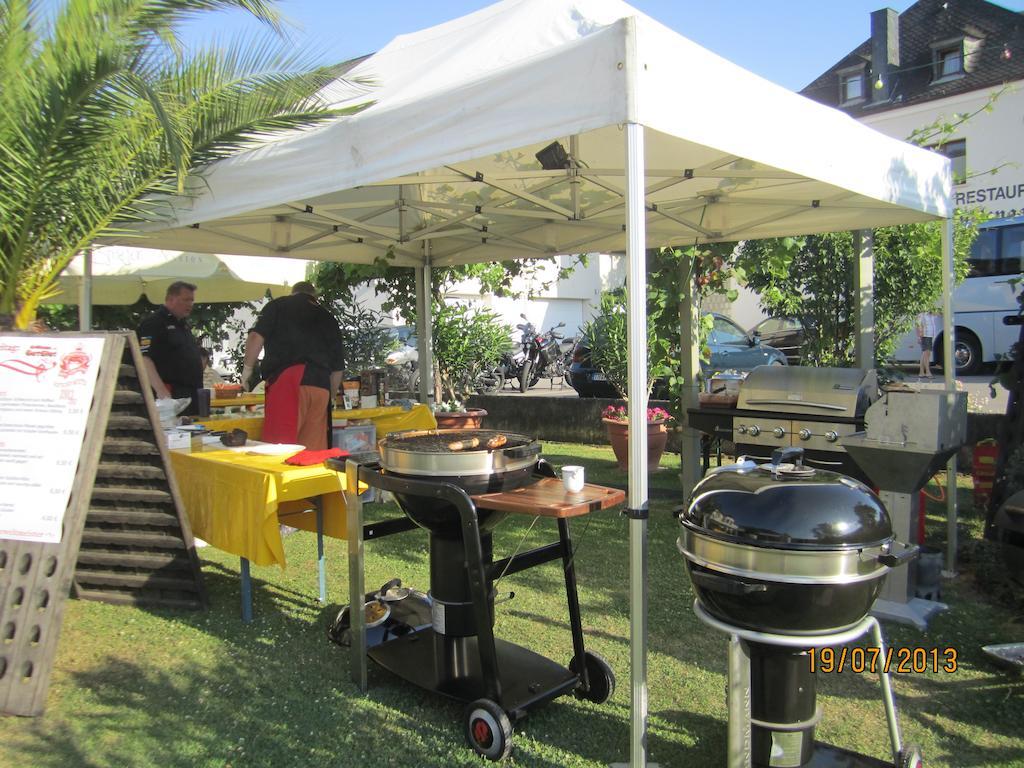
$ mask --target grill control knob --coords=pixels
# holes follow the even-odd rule
[[[737,432],[742,435],[743,435],[747,434],[747,427],[744,425],[739,425],[737,429]]]
[[[800,430],[798,434],[800,439],[806,441],[810,439],[812,435],[809,429],[804,428]]]
[[[761,429],[756,425],[751,425],[748,430],[748,434],[753,437],[760,435]]]
[[[773,431],[773,435],[777,438],[783,438],[785,434],[785,430],[781,427],[776,427]]]
[[[825,432],[825,437],[828,442],[835,442],[838,440],[838,436],[836,432],[832,430]]]

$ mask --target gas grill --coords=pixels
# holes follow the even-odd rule
[[[867,477],[852,460],[842,445],[842,438],[864,429],[865,410],[880,396],[874,369],[817,368],[794,366],[761,366],[754,369],[741,384],[735,408],[704,406],[687,410],[690,425],[713,438],[722,438],[736,443],[736,452],[762,462],[770,460],[773,450],[788,447],[804,448],[804,461],[809,466],[834,471],[866,481]]]

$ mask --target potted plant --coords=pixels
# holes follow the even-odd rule
[[[584,332],[591,342],[591,356],[594,365],[605,373],[609,382],[628,400],[628,355],[626,317],[626,299],[624,290],[619,289],[602,294],[601,311],[587,326]],[[651,321],[659,318],[664,310],[664,304],[653,295],[649,295],[648,308],[647,379],[644,383],[649,398],[655,378],[671,375],[671,344],[666,340],[658,337],[654,330],[656,323]],[[607,407],[601,414],[620,469],[628,469],[628,451],[627,442],[629,427],[627,405]],[[663,408],[647,408],[648,470],[658,467],[667,441],[667,426],[673,417]]]
[[[480,408],[467,408],[460,402],[455,400],[442,402],[435,411],[435,418],[439,429],[475,429],[481,427],[483,417],[487,416],[487,410]]]
[[[628,470],[628,453],[629,421],[626,405],[610,405],[602,412],[602,420],[606,427],[619,469]],[[664,451],[668,436],[667,428],[673,417],[664,409],[659,407],[647,407],[646,432],[648,449],[647,462],[649,471],[657,469]]]

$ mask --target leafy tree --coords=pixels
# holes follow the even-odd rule
[[[845,367],[852,364],[857,321],[853,279],[854,259],[852,233],[843,232],[803,237],[747,241],[741,245],[735,261],[747,278],[747,285],[760,294],[762,307],[771,315],[798,317],[804,327],[803,364]],[[939,305],[942,291],[942,261],[940,257],[940,222],[881,228],[875,231],[874,303],[877,359],[882,360],[891,357],[898,339],[912,327],[915,316]],[[957,212],[954,229],[954,257],[958,281],[967,275],[966,258],[984,214],[977,212]]]
[[[415,273],[412,268],[392,266],[388,257],[382,257],[372,264],[350,264],[323,262],[316,266],[312,279],[323,296],[340,299],[361,285],[374,283],[376,294],[385,296],[382,306],[385,312],[397,311],[407,323],[414,324],[416,317],[415,298],[416,294]],[[474,279],[480,281],[482,294],[530,298],[530,293],[523,294],[513,290],[513,283],[518,278],[537,278],[545,264],[553,262],[553,258],[544,257],[532,259],[451,266],[431,269],[431,295],[436,305],[458,282]],[[557,281],[569,278],[577,264],[586,264],[586,255],[579,255],[573,264],[559,270],[553,279],[539,282],[538,287],[544,289]]]
[[[248,11],[274,31],[280,28],[272,0],[67,0],[58,7],[43,0],[6,0],[0,8],[0,227],[0,315],[12,316],[17,327],[27,327],[41,300],[53,295],[56,279],[74,255],[102,235],[114,233],[121,224],[167,216],[166,194],[184,192],[187,182],[210,163],[253,146],[282,131],[311,126],[340,113],[326,108],[317,93],[340,73],[338,67],[312,67],[277,39],[242,40],[225,48],[186,54],[176,36],[183,23],[211,10],[238,8]]]
[[[442,303],[437,305],[433,320],[433,346],[441,392],[441,399],[461,401],[472,394],[474,382],[480,374],[496,365],[504,352],[510,348],[511,328],[502,322],[493,310],[475,308],[460,304]]]
[[[244,350],[226,347],[228,339],[244,339],[247,328],[245,322],[237,317],[239,310],[248,309],[254,314],[258,312],[259,302],[226,302],[222,303],[196,303],[189,317],[189,322],[200,345],[214,352],[226,351],[231,369],[240,374]],[[143,319],[157,309],[157,305],[151,303],[143,296],[133,304],[125,306],[108,306],[98,305],[93,307],[92,328],[99,330],[126,330],[135,331]],[[77,305],[42,305],[39,309],[39,316],[49,328],[59,331],[77,330],[79,326],[78,309]]]
[[[647,273],[647,293],[646,310],[648,334],[647,393],[650,397],[656,381],[663,378],[667,384],[670,409],[677,419],[681,418],[681,390],[685,383],[679,371],[681,363],[680,311],[693,283],[697,289],[698,302],[715,293],[725,293],[733,300],[737,291],[728,287],[731,278],[744,276],[741,269],[729,263],[729,256],[735,245],[731,244],[711,244],[705,247],[665,248],[648,251],[646,255]],[[621,394],[628,400],[627,366],[626,289],[622,288],[602,294],[600,311],[584,330],[584,335],[590,340],[592,360]],[[699,329],[702,360],[707,360],[710,352],[706,347],[706,339],[711,326],[711,317],[704,316]]]
[[[383,366],[388,353],[399,346],[399,341],[383,327],[383,314],[358,302],[351,294],[344,300],[324,300],[324,304],[335,316],[338,320],[344,342],[346,370],[352,375],[366,369]]]

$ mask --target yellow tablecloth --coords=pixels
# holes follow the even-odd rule
[[[416,404],[408,411],[399,406],[388,406],[369,409],[337,410],[332,413],[333,419],[371,419],[376,428],[378,439],[389,432],[411,429],[436,429],[436,421],[426,404]],[[198,422],[212,430],[229,430],[238,428],[246,431],[251,439],[258,440],[262,437],[263,416],[232,416],[222,418],[212,417]]]
[[[286,564],[278,521],[316,533],[316,516],[309,499],[319,496],[323,509],[323,533],[342,540],[346,535],[345,503],[342,493],[345,488],[345,476],[323,466],[297,467],[283,464],[288,455],[263,456],[206,445],[202,452],[170,451],[172,464],[183,502],[195,535],[220,549],[245,558],[258,565]],[[379,436],[396,430],[436,428],[436,422],[427,405],[419,404],[407,411],[398,406],[335,412],[335,418],[372,419]],[[262,416],[206,419],[200,423],[214,430],[245,429],[251,440],[259,440],[263,422]]]
[[[319,497],[323,507],[324,534],[345,539],[346,525],[344,497],[345,476],[322,465],[299,467],[283,464],[288,455],[262,456],[206,446],[209,450],[198,452],[170,451],[171,461],[184,506],[195,534],[217,548],[248,559],[257,565],[286,564],[279,526],[279,515],[287,525],[316,532],[316,519],[309,498]]]
[[[240,406],[263,405],[265,401],[265,395],[262,393],[243,393],[235,397],[229,398],[225,398],[211,397],[210,407],[225,407]]]

